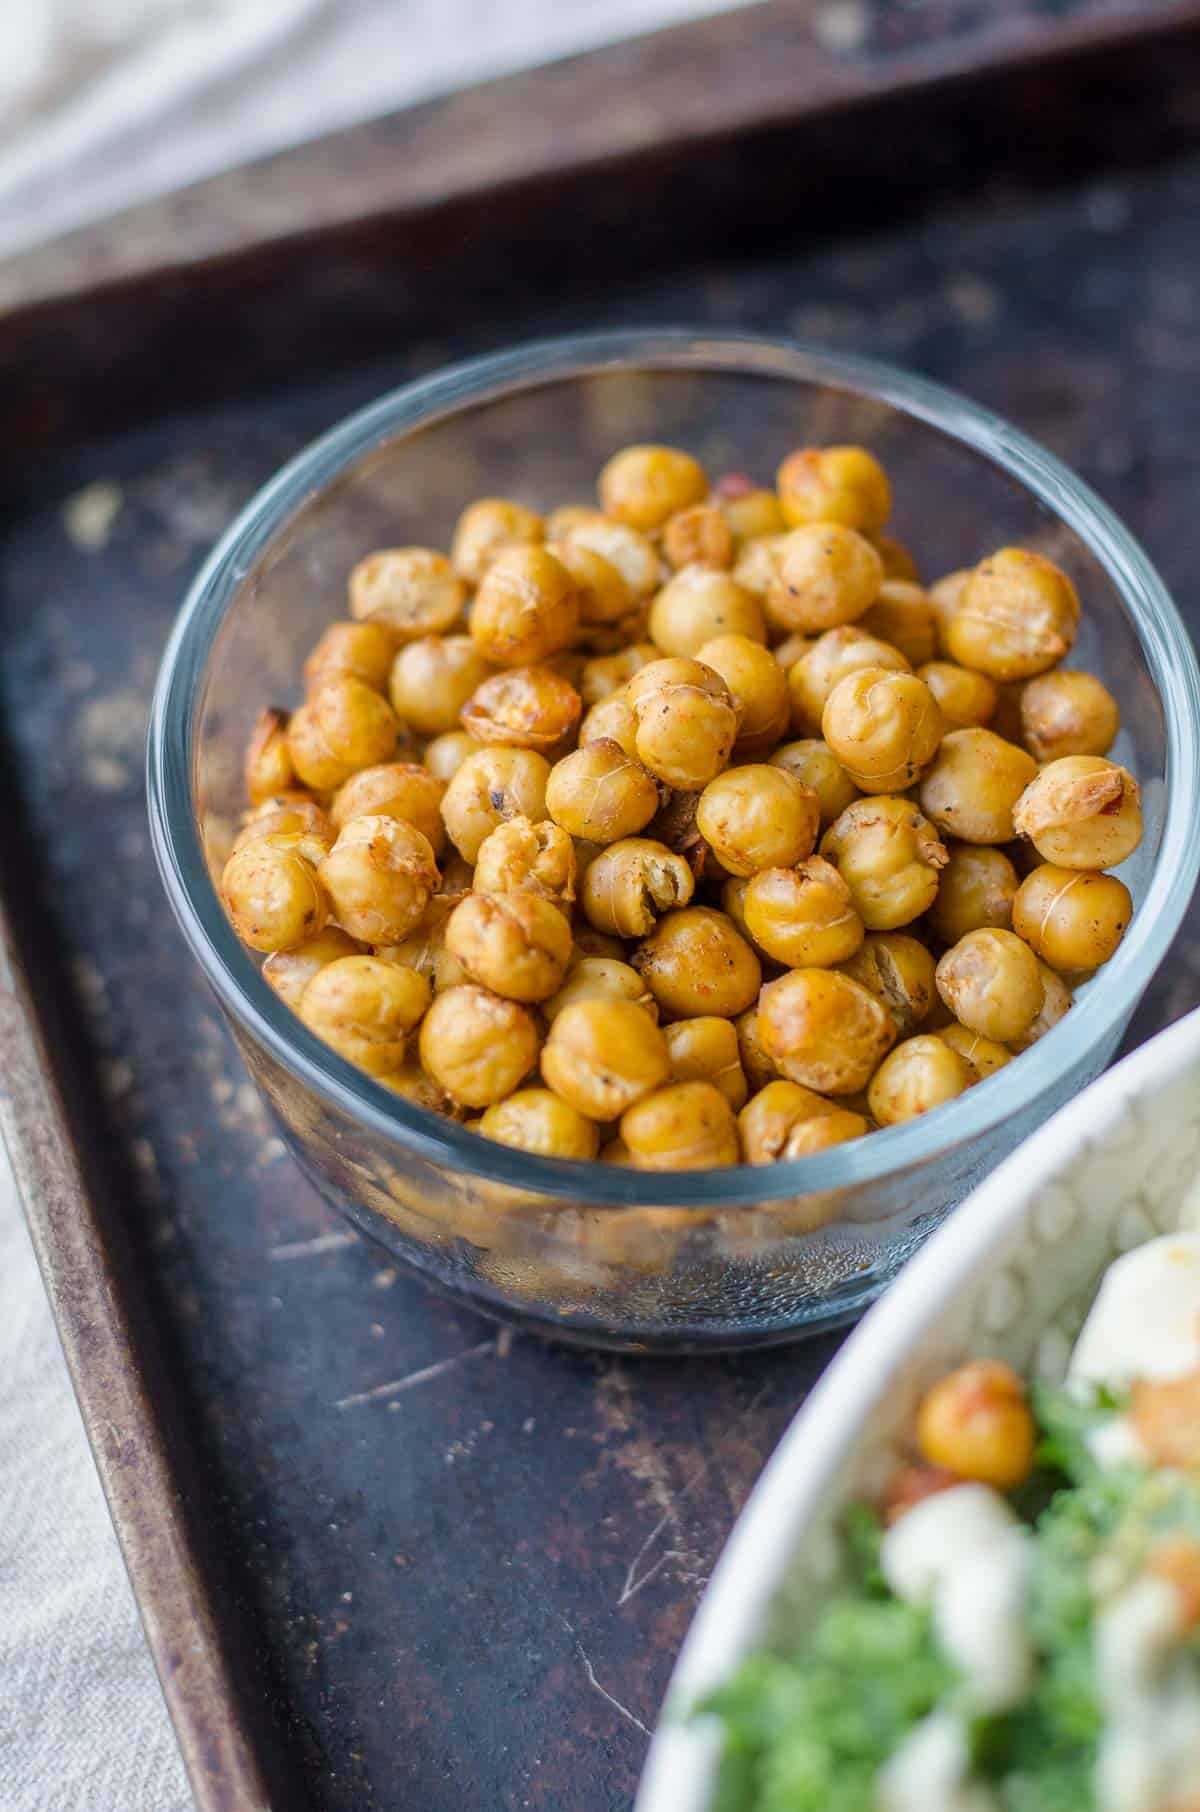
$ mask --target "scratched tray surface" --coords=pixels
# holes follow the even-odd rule
[[[463,334],[322,387],[299,372],[289,391],[174,420],[21,475],[22,494],[0,553],[0,715],[21,807],[39,918],[68,960],[83,1047],[102,1092],[111,1135],[99,1179],[128,1223],[141,1287],[159,1310],[191,1419],[192,1506],[229,1557],[240,1628],[279,1712],[304,1798],[321,1812],[477,1812],[534,1807],[591,1812],[627,1807],[673,1654],[729,1526],[771,1446],[833,1348],[832,1341],[753,1357],[670,1363],[599,1359],[511,1337],[429,1297],[332,1220],[290,1162],[248,1084],[162,901],[147,843],[140,775],[147,695],[171,617],[204,550],[252,489],[309,436],[384,387],[486,343]],[[1193,412],[1200,367],[1200,160],[1192,158],[1053,195],[1023,198],[816,251],[783,244],[625,289],[590,307],[542,302],[488,322],[486,344],[616,320],[725,322],[809,334],[930,372],[1004,410],[1086,474],[1144,538],[1195,624],[1200,547]],[[1190,927],[1141,1008],[1134,1035],[1143,1037],[1200,999],[1200,943]],[[23,863],[6,816],[0,860]]]

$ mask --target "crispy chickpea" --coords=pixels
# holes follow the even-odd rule
[[[737,542],[784,534],[788,525],[778,498],[774,491],[756,487],[748,482],[741,488],[727,489],[727,480],[721,480],[714,489],[719,505]],[[729,475],[736,481],[741,475]]]
[[[927,947],[916,938],[901,932],[869,933],[858,951],[838,964],[839,970],[865,987],[880,1000],[895,1021],[899,1035],[908,1039],[927,1019],[936,996],[934,957]]]
[[[565,538],[572,544],[591,549],[615,567],[624,580],[635,603],[647,599],[661,582],[662,566],[655,546],[646,536],[627,524],[611,520],[597,512],[572,527]]]
[[[315,793],[298,785],[276,793],[253,804],[242,815],[242,823],[244,827],[264,817],[271,816],[278,811],[310,811],[326,816]]]
[[[596,1125],[547,1088],[534,1086],[521,1089],[507,1098],[488,1107],[476,1129],[484,1136],[507,1146],[545,1157],[587,1160],[595,1159],[599,1150],[599,1136]]]
[[[741,1063],[751,1091],[759,1091],[780,1073],[763,1045],[759,1025],[758,1003],[732,1021],[737,1037]]]
[[[773,960],[793,968],[829,967],[853,955],[863,941],[864,928],[844,879],[829,862],[816,855],[793,866],[770,867],[757,873],[748,881],[742,904],[746,929],[754,944]]]
[[[568,1006],[581,1000],[596,998],[617,999],[637,1005],[657,1021],[658,1006],[643,980],[632,966],[619,957],[588,954],[580,957],[574,962],[561,988],[543,1006],[544,1017],[549,1024]]]
[[[732,576],[742,588],[765,602],[768,594],[778,579],[780,558],[788,536],[783,533],[773,533],[748,539],[739,547],[732,569]],[[782,632],[784,625],[780,624],[778,628]]]
[[[584,958],[599,957],[623,963],[626,955],[625,942],[621,938],[597,931],[590,924],[576,922],[573,927],[575,946],[572,961],[572,970]],[[646,999],[652,999],[646,992]]]
[[[484,658],[501,667],[520,667],[538,663],[573,644],[579,625],[579,593],[566,567],[544,547],[531,546],[511,549],[498,555],[489,566],[479,586],[471,612],[470,629],[476,647]]]
[[[377,622],[337,622],[330,624],[314,646],[304,665],[306,691],[311,695],[328,678],[346,674],[358,679],[378,692],[386,693],[397,644],[396,636]]]
[[[658,649],[651,642],[638,642],[609,655],[601,655],[585,661],[580,680],[580,689],[583,705],[589,708],[622,689],[643,667],[660,658]]]
[[[247,797],[252,805],[258,805],[293,788],[296,776],[287,739],[288,713],[269,707],[262,711],[256,721],[247,746],[244,763],[244,781]]]
[[[988,724],[994,715],[998,704],[998,692],[994,683],[985,675],[943,660],[928,660],[917,668],[918,675],[930,689],[949,729],[982,727]]]
[[[879,1000],[854,980],[834,970],[822,968],[796,969],[763,987],[759,1002],[759,1030],[766,1054],[786,1079],[825,1095],[851,1095],[863,1090],[897,1037],[893,1019]]]
[[[413,1106],[448,1118],[459,1119],[464,1118],[464,1111],[457,1106],[434,1079],[426,1074],[417,1062],[406,1062],[397,1069],[376,1078],[379,1083],[408,1102]]]
[[[821,831],[826,830],[859,795],[858,789],[826,743],[820,739],[799,739],[777,748],[770,758],[770,764],[786,768],[807,788],[817,795]]]
[[[1042,555],[1020,548],[1003,548],[982,562],[966,579],[957,607],[944,627],[946,650],[954,661],[1001,681],[1026,680],[1056,665],[1071,649],[1078,629],[1080,610],[1075,589],[1067,575]]]
[[[392,705],[397,717],[421,736],[434,736],[459,728],[460,710],[492,670],[468,635],[429,636],[409,643],[397,654],[392,669],[389,688]]]
[[[725,770],[704,788],[697,807],[696,825],[722,866],[733,875],[751,876],[765,869],[785,868],[811,855],[819,831],[819,804],[815,795],[785,769],[765,764],[754,764]]]
[[[882,533],[874,533],[871,539],[883,562],[885,579],[898,581],[920,586],[921,580],[915,557],[907,546],[892,536]]]
[[[297,1011],[303,1023],[341,1056],[374,1076],[398,1069],[403,1062],[408,1035],[421,1019],[431,998],[428,981],[414,971],[362,954],[342,957],[320,967],[303,991]]]
[[[221,895],[239,938],[253,949],[267,953],[297,947],[322,931],[329,915],[329,897],[312,863],[298,850],[266,837],[256,839],[231,854],[222,872]]]
[[[938,651],[944,656],[948,654],[947,632],[950,620],[957,611],[966,584],[972,573],[972,568],[962,568],[949,573],[929,587],[928,594],[936,616]]]
[[[419,925],[440,876],[430,841],[409,823],[390,817],[368,815],[354,818],[342,828],[334,847],[317,872],[332,901],[334,915],[343,928],[360,941],[371,944],[397,944]]]
[[[468,757],[452,777],[442,801],[442,818],[451,841],[468,863],[475,863],[485,838],[500,824],[521,816],[537,823],[546,817],[547,788],[551,772],[548,762],[536,751],[493,746]]]
[[[715,503],[700,503],[678,512],[669,519],[663,532],[663,551],[670,565],[677,571],[689,566],[728,568],[732,561],[734,541],[732,529],[723,510]]]
[[[466,758],[480,749],[483,745],[466,732],[460,730],[443,732],[435,737],[426,745],[423,756],[423,764],[436,778],[448,783]]]
[[[1019,885],[1019,877],[1012,863],[1002,850],[984,845],[957,844],[950,847],[948,860],[941,873],[937,896],[929,910],[930,925],[944,944],[951,945],[968,933],[986,927],[1011,928],[1013,902]]]
[[[882,560],[871,543],[854,529],[833,521],[818,521],[795,528],[785,538],[779,550],[776,575],[766,591],[773,621],[786,629],[816,634],[857,621],[878,597],[883,580]]]
[[[573,944],[569,922],[557,905],[529,891],[500,895],[472,892],[455,908],[446,926],[445,945],[473,980],[497,994],[527,1003],[548,999],[561,987],[571,957]]]
[[[1120,865],[1141,842],[1142,822],[1139,786],[1126,769],[1097,756],[1069,756],[1049,763],[1032,778],[1016,803],[1012,819],[1017,833],[1030,839],[1040,856],[1058,867],[1096,871]]]
[[[581,890],[581,904],[590,924],[597,930],[626,939],[642,938],[649,934],[663,912],[689,904],[694,891],[694,877],[687,862],[663,844],[648,838],[625,838],[604,848],[588,869]]]
[[[736,1112],[747,1100],[748,1087],[742,1065],[736,1030],[730,1020],[717,1016],[699,1016],[674,1022],[663,1029],[671,1062],[672,1079],[677,1082],[706,1080],[719,1089]]]
[[[937,893],[939,873],[947,862],[947,852],[930,823],[910,801],[896,797],[877,796],[853,802],[823,836],[819,851],[836,866],[849,887],[854,904],[868,930],[888,932],[908,924],[930,908]]]
[[[944,736],[933,763],[922,782],[920,792],[921,808],[939,829],[961,841],[978,844],[993,844],[1011,841],[1014,835],[1014,808],[1036,773],[1036,765],[1026,752],[986,728],[969,728],[951,731]]]
[[[1106,756],[1120,728],[1120,712],[1115,698],[1097,677],[1084,671],[1059,671],[1046,672],[1029,681],[1021,691],[1020,712],[1023,741],[1038,761],[1044,763],[1071,756]]]
[[[320,969],[343,957],[361,953],[361,945],[338,927],[327,925],[322,931],[292,948],[273,952],[266,957],[260,972],[276,994],[294,1011],[298,1010],[300,998],[308,984]]]
[[[357,620],[383,628],[395,638],[406,641],[449,630],[459,618],[466,600],[466,587],[445,555],[425,547],[380,550],[360,562],[352,571],[349,584],[350,614]]]
[[[328,678],[313,697],[290,716],[287,733],[288,749],[296,775],[305,785],[319,792],[335,790],[359,768],[386,761],[395,750],[399,729],[395,715],[381,696],[356,678],[346,675]]]
[[[1020,885],[1013,903],[1013,929],[1052,970],[1069,973],[1091,971],[1109,960],[1115,952],[1130,921],[1133,909],[1130,893],[1118,877],[1044,864],[1033,870]]]
[[[526,1007],[471,983],[439,993],[429,1008],[421,1025],[419,1047],[422,1066],[454,1100],[466,1107],[485,1108],[510,1096],[532,1069],[537,1059],[539,1041],[536,1023]]]
[[[584,745],[554,765],[546,787],[546,808],[550,817],[573,837],[604,845],[635,835],[653,819],[659,804],[658,789],[651,775],[612,738],[602,738]]]
[[[1037,1435],[1020,1377],[1008,1366],[996,1360],[978,1360],[960,1367],[943,1377],[924,1397],[917,1413],[916,1436],[921,1455],[933,1465],[954,1473],[958,1478],[984,1483],[999,1491],[1010,1491],[1025,1481],[1032,1472]]]
[[[709,486],[702,466],[690,455],[677,449],[655,445],[635,445],[623,449],[607,461],[599,476],[597,492],[606,515],[643,533],[661,529],[672,515],[704,500]]]
[[[436,857],[444,848],[445,832],[439,809],[446,785],[418,763],[390,763],[362,770],[350,778],[337,792],[330,807],[331,822],[339,830],[354,818],[366,815],[392,817],[410,824],[427,838]]]
[[[777,488],[785,519],[792,525],[834,522],[874,535],[883,529],[891,512],[891,491],[887,476],[879,462],[863,448],[851,445],[799,449],[788,456],[777,471]]]
[[[986,927],[967,934],[942,956],[935,969],[938,993],[953,1015],[971,1030],[1003,1044],[1026,1033],[1044,1003],[1044,988],[1038,963],[1031,948],[1015,933],[1001,928]]]
[[[515,547],[539,545],[545,537],[546,525],[536,512],[509,500],[485,498],[468,505],[459,518],[452,542],[451,559],[455,572],[469,584],[478,586],[492,562],[501,554]]]
[[[704,566],[692,565],[674,574],[658,593],[651,605],[648,626],[650,638],[666,656],[693,657],[704,643],[722,635],[740,635],[764,645],[767,640],[766,627],[761,606],[753,594],[742,588],[730,574]]]
[[[895,1125],[923,1114],[962,1094],[976,1078],[965,1058],[937,1034],[925,1034],[908,1038],[897,1046],[883,1060],[869,1084],[868,1101],[872,1115],[880,1126]]]
[[[766,758],[787,732],[790,721],[790,703],[785,672],[774,654],[752,639],[742,634],[723,634],[706,641],[697,652],[697,660],[717,673],[725,682],[740,718],[733,754],[734,760],[750,761]]]
[[[714,1014],[732,1018],[749,1007],[757,996],[761,982],[761,966],[755,953],[725,913],[706,907],[687,907],[665,914],[651,934],[635,949],[631,960],[665,1014],[675,1019]]]
[[[938,648],[936,611],[923,587],[912,582],[885,578],[875,600],[859,620],[863,629],[899,649],[914,668],[933,661]]]
[[[590,708],[580,725],[578,739],[581,747],[593,742],[608,740],[615,741],[631,760],[637,761],[636,733],[637,729],[636,717],[626,690],[611,694]]]
[[[573,1001],[555,1015],[541,1058],[542,1076],[554,1091],[589,1119],[604,1122],[618,1118],[625,1110],[669,1080],[670,1062],[665,1038],[652,1017],[632,1001],[604,996],[591,996]]]
[[[936,753],[945,727],[931,692],[915,675],[892,672],[879,668],[866,668],[840,679],[827,700],[821,721],[824,740],[856,786],[866,793],[891,795],[913,784]]]
[[[576,588],[581,626],[588,628],[603,625],[621,625],[629,618],[637,602],[631,588],[619,568],[602,554],[580,542],[566,539],[547,543],[547,548],[568,572]]]
[[[1029,1029],[1020,1037],[1012,1041],[1012,1052],[1020,1053],[1038,1041],[1063,1019],[1073,1003],[1072,990],[1061,976],[1042,961],[1039,966],[1045,992],[1043,1005]]]
[[[625,1111],[620,1121],[620,1135],[634,1168],[649,1170],[689,1170],[736,1165],[741,1157],[733,1109],[724,1094],[710,1081],[694,1080],[672,1083],[651,1093]]]
[[[1012,1061],[1012,1052],[1002,1044],[982,1036],[956,1021],[952,1021],[949,1025],[939,1028],[935,1035],[949,1045],[964,1059],[972,1073],[972,1083],[982,1080]]]
[[[373,953],[383,960],[408,967],[427,978],[436,994],[467,982],[470,978],[458,959],[447,949],[445,935],[449,919],[464,896],[441,894],[432,897],[419,923],[409,935],[395,944],[377,944]]]
[[[843,678],[863,669],[878,668],[908,674],[910,665],[899,651],[851,624],[824,633],[787,672],[794,726],[806,736],[820,736],[825,706],[834,689]]]
[[[865,1135],[869,1128],[866,1117],[843,1108],[812,1090],[779,1078],[762,1086],[739,1114],[739,1130],[746,1162],[757,1166],[800,1158]]]
[[[336,838],[336,831],[329,817],[315,801],[302,799],[283,805],[272,803],[270,809],[261,808],[244,826],[233,842],[231,853],[237,853],[250,844],[269,841],[281,850],[294,850],[315,866],[319,865],[332,848]]]
[[[729,759],[739,728],[738,712],[726,682],[716,672],[697,661],[679,658],[655,662],[640,671],[629,684],[627,694],[637,717],[637,751],[644,768],[671,787],[682,791],[699,791],[720,772]]]
[[[482,893],[497,894],[529,892],[565,907],[575,899],[577,866],[573,842],[567,833],[548,819],[535,823],[522,815],[497,826],[484,840],[478,851],[473,884]]]
[[[462,725],[479,743],[494,743],[548,751],[573,734],[581,714],[581,700],[574,686],[547,666],[536,666],[513,668],[490,675],[476,689],[462,709]]]

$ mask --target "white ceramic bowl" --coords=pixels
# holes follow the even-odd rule
[[[1051,1119],[965,1201],[866,1318],[805,1404],[764,1472],[719,1562],[681,1653],[643,1776],[635,1812],[709,1812],[715,1780],[717,1731],[684,1715],[699,1697],[727,1678],[745,1654],[780,1630],[798,1630],[835,1569],[837,1520],[849,1500],[878,1491],[912,1422],[918,1397],[941,1372],[971,1356],[999,1356],[1023,1371],[1051,1372],[1062,1362],[1104,1270],[1115,1254],[1195,1217],[1185,1203],[1200,1174],[1200,1014],[1198,1010],[1132,1054]]]

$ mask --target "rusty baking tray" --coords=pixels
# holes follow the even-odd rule
[[[328,1213],[283,1153],[175,930],[152,869],[140,766],[149,688],[173,613],[205,549],[247,495],[307,438],[391,383],[504,341],[618,321],[714,321],[817,337],[927,371],[1001,409],[1083,471],[1145,541],[1195,624],[1200,547],[1194,407],[1200,355],[1200,4],[766,5],[512,80],[286,156],[11,265],[0,276],[0,384],[6,427],[0,565],[0,1111],[87,1423],[201,1811],[616,1812],[628,1805],[666,1675],[701,1586],[756,1472],[835,1342],[736,1358],[636,1362],[546,1348],[430,1298]],[[1200,1001],[1200,940],[1189,926],[1138,1014],[1134,1039]]]

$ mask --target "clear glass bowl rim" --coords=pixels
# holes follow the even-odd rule
[[[471,1177],[596,1208],[628,1206],[731,1208],[870,1183],[911,1166],[923,1165],[1018,1114],[1058,1078],[1068,1059],[1105,1041],[1130,1012],[1163,959],[1187,909],[1200,867],[1200,669],[1184,623],[1145,552],[1108,507],[1059,460],[998,416],[947,388],[872,360],[789,339],[702,328],[634,328],[538,341],[454,365],[391,391],[332,428],[292,459],[254,496],[217,543],[189,590],[164,653],[152,705],[147,757],[148,803],[153,846],[168,897],[194,955],[228,1014],[299,1082],[335,1108],[435,1164]],[[871,398],[937,429],[1006,471],[1070,527],[1098,558],[1129,609],[1163,706],[1166,732],[1166,811],[1161,845],[1146,897],[1099,986],[1023,1058],[934,1113],[811,1157],[763,1166],[668,1174],[534,1156],[482,1138],[406,1102],[340,1058],[308,1031],[263,980],[231,929],[211,881],[192,807],[191,786],[198,698],[224,614],[256,561],[287,520],[359,459],[398,435],[501,396],[616,369],[704,371],[797,381]]]

